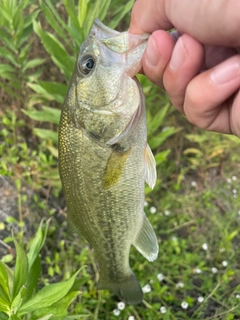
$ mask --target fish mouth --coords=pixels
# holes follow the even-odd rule
[[[104,33],[100,35],[103,36],[101,35],[105,36],[102,38],[109,38],[107,37],[112,36],[120,34],[121,33],[117,31],[112,29],[105,25],[97,18],[95,18],[93,25],[94,26],[101,30]]]

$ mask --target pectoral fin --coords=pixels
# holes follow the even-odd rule
[[[147,145],[145,151],[145,173],[144,177],[147,184],[153,189],[155,185],[157,177],[156,168],[156,163],[154,157],[150,148],[149,145]]]
[[[110,188],[111,186],[115,185],[120,178],[123,172],[125,167],[126,161],[129,155],[131,149],[128,150],[124,152],[113,151],[107,163],[103,179],[103,187],[106,189]]]
[[[134,240],[133,244],[136,248],[144,257],[150,261],[154,261],[157,258],[158,254],[158,244],[156,236],[154,231],[144,212],[144,217],[141,229],[140,228],[139,232]]]

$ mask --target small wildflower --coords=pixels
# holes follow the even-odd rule
[[[230,179],[229,177],[227,180],[228,183],[231,183],[232,181],[231,177]]]
[[[236,298],[239,299],[240,299],[240,294],[236,294]]]
[[[213,274],[216,274],[218,271],[219,270],[215,267],[214,266],[211,270]]]
[[[237,194],[237,190],[235,189],[234,189],[231,191],[235,194]]]
[[[204,301],[204,297],[200,296],[198,298],[198,302],[201,303]]]
[[[157,210],[153,205],[150,209],[150,213],[153,214],[155,214]]]
[[[151,292],[151,286],[149,284],[145,285],[142,289],[143,293],[147,293]]]
[[[177,241],[177,237],[175,236],[173,236],[171,237],[172,241],[176,242]]]
[[[208,250],[208,246],[207,243],[204,243],[202,246],[203,250],[207,251]]]
[[[225,250],[225,248],[220,248],[219,250],[222,254]]]
[[[164,132],[170,129],[170,126],[166,126],[162,128],[162,132]]]
[[[164,279],[164,275],[161,273],[160,272],[157,276],[157,278],[160,282]]]
[[[237,180],[237,177],[236,176],[232,176],[232,180],[235,181]]]
[[[240,215],[240,209],[238,212],[238,215]]]
[[[163,314],[165,314],[167,311],[166,307],[164,306],[163,305],[160,309],[160,312]]]
[[[134,316],[130,316],[129,315],[128,320],[134,320],[135,319]]]
[[[224,260],[223,262],[222,260],[222,263],[223,267],[227,267],[228,263],[228,262]]]
[[[181,306],[183,309],[187,309],[188,307],[188,303],[185,301],[184,300],[181,304]]]
[[[120,314],[120,310],[119,309],[115,309],[114,308],[113,313],[115,316],[119,316]]]
[[[144,203],[144,207],[148,206],[148,202],[146,200]]]
[[[170,215],[170,211],[169,210],[165,210],[164,213],[165,216],[169,216]]]
[[[184,287],[184,283],[183,282],[179,282],[176,284],[176,288],[183,288]]]
[[[125,306],[125,303],[123,302],[119,302],[117,305],[118,309],[120,310],[124,310]]]
[[[192,271],[194,271],[194,273],[199,274],[203,271],[202,270],[198,268],[196,268]]]
[[[197,185],[198,184],[194,181],[192,181],[191,184],[192,187],[196,187]]]

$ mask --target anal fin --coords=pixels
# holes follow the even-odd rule
[[[150,261],[154,261],[157,257],[158,255],[158,242],[154,231],[148,219],[144,212],[144,217],[143,219],[142,226],[133,242],[133,244],[136,248],[144,257]]]

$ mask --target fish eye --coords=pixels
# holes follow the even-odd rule
[[[87,75],[92,71],[94,70],[95,64],[95,60],[93,56],[89,55],[85,55],[79,60],[78,64],[79,70],[82,74]]]

